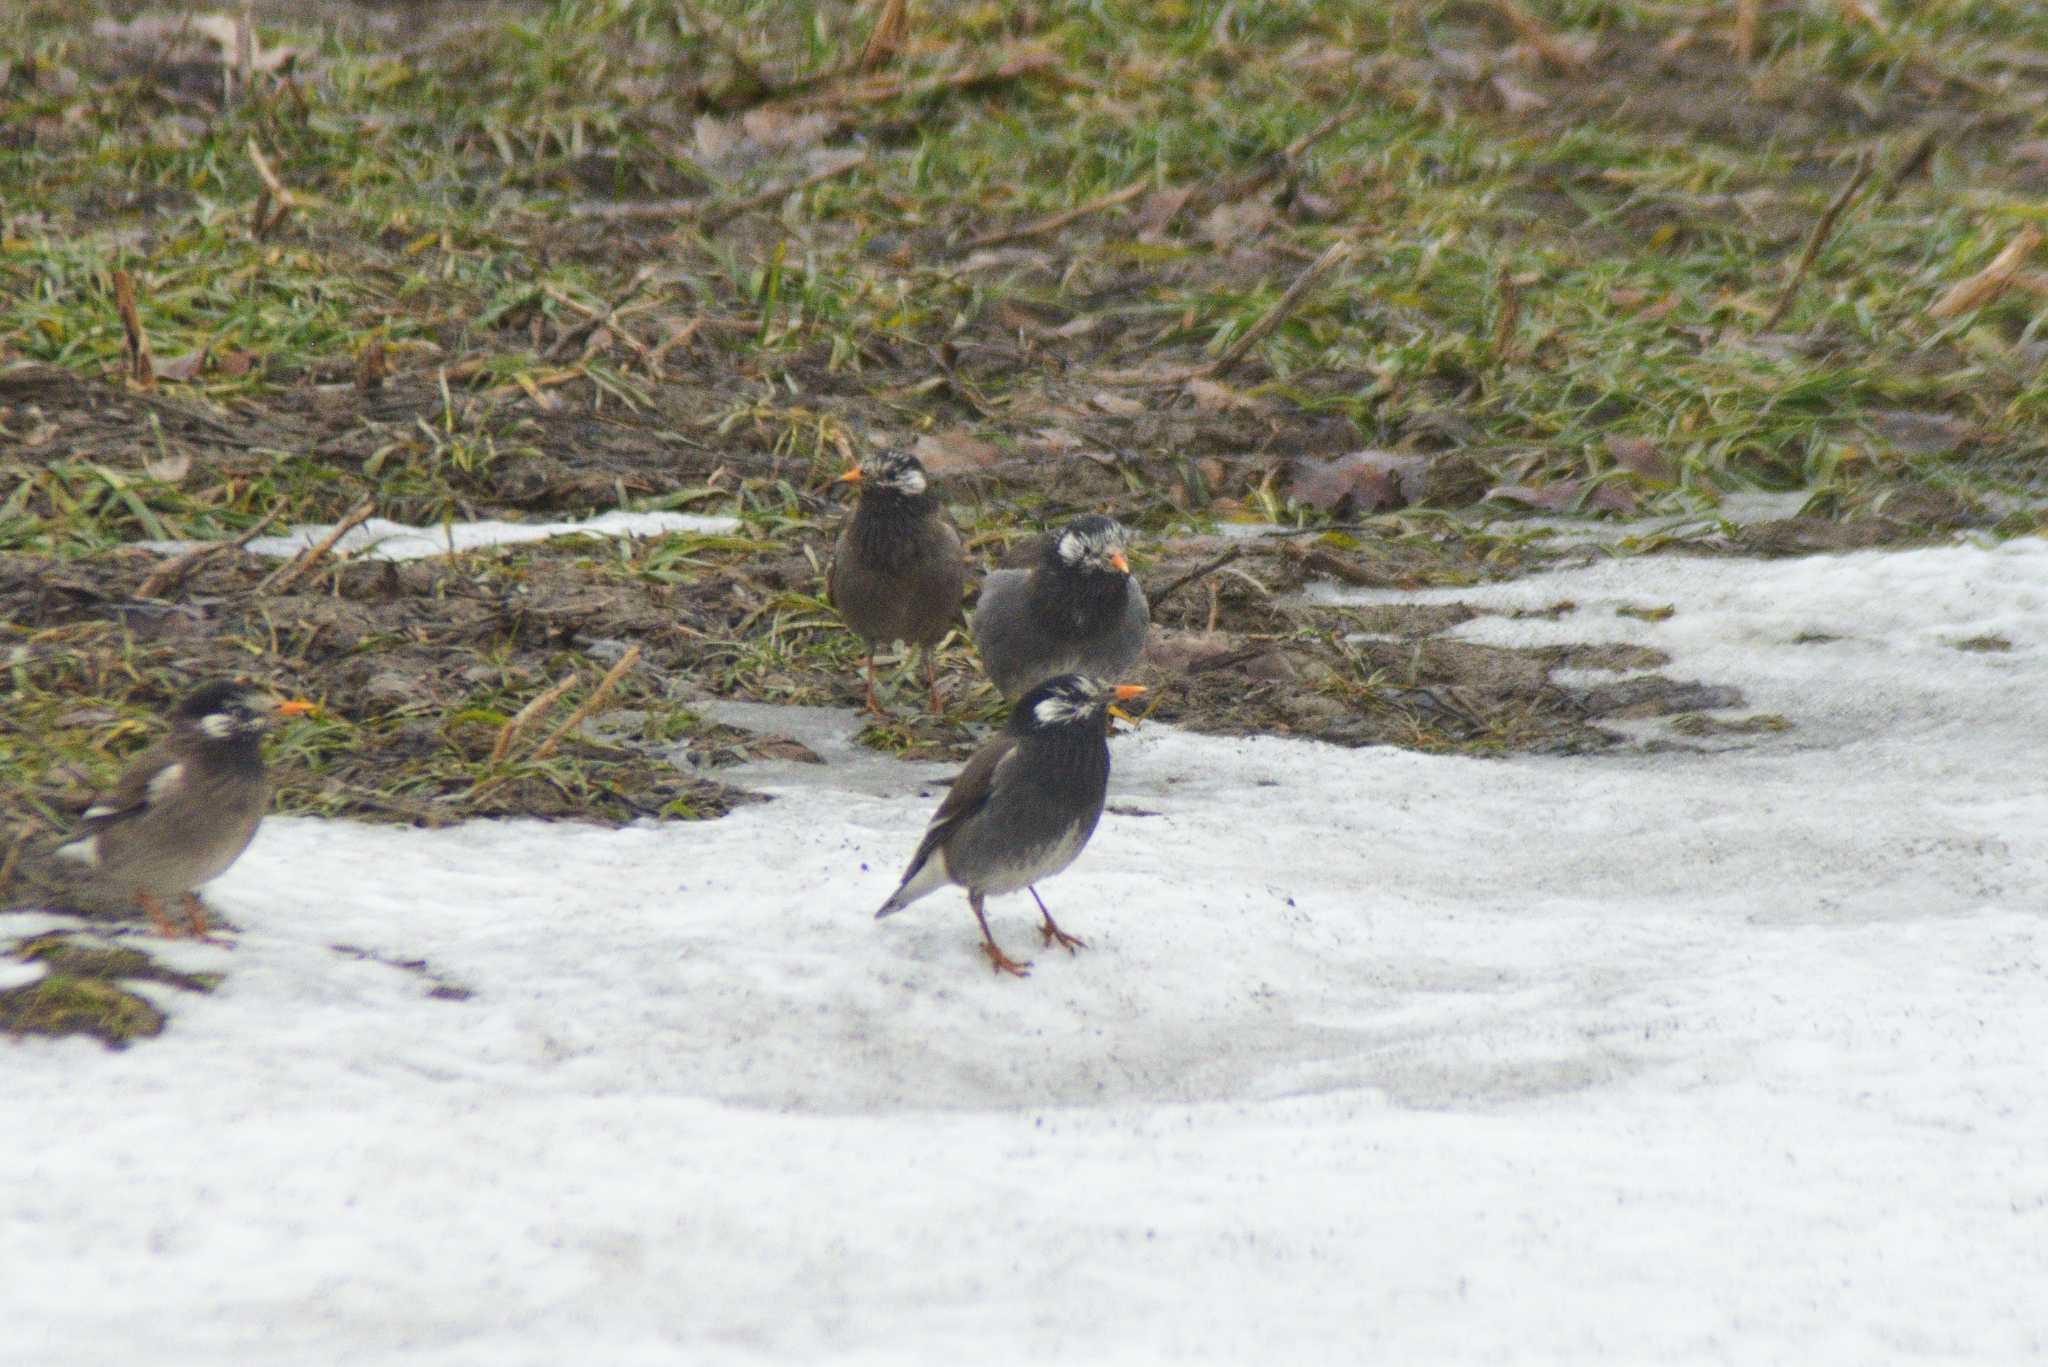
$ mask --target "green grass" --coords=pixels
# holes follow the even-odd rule
[[[1599,45],[1588,72],[1564,75],[1526,61],[1489,5],[1170,1],[914,6],[910,48],[875,73],[852,72],[871,9],[769,0],[570,0],[490,7],[415,4],[387,31],[349,3],[263,10],[257,39],[302,50],[299,66],[223,103],[217,52],[203,41],[95,33],[132,6],[30,0],[0,22],[0,557],[58,557],[86,580],[133,588],[132,542],[230,537],[260,523],[331,520],[367,497],[380,515],[414,522],[651,507],[740,514],[744,533],[550,556],[464,560],[437,592],[517,596],[532,565],[626,595],[672,594],[692,635],[665,660],[710,693],[844,703],[858,652],[802,573],[728,595],[731,581],[824,549],[839,511],[824,492],[847,454],[879,441],[987,442],[996,465],[947,475],[962,528],[982,552],[1083,507],[1107,507],[1154,537],[1245,519],[1324,529],[1335,554],[1392,547],[1415,583],[1510,572],[1544,557],[1543,540],[1471,501],[1496,485],[1601,489],[1690,526],[1623,544],[1633,554],[1712,532],[1715,501],[1739,489],[1803,490],[1816,517],[1852,520],[1903,507],[1962,509],[1941,524],[1893,519],[1883,536],[2039,532],[2048,382],[2039,292],[2025,286],[1950,320],[1927,306],[2048,215],[2028,142],[2048,137],[2048,11],[2020,2],[1890,5],[1882,32],[1829,3],[1767,12],[1754,62],[1730,57],[1727,7],[1647,0],[1561,0],[1533,7],[1561,33]],[[262,622],[247,579],[225,578],[230,636],[246,665],[329,687],[350,707],[284,742],[301,810],[344,811],[374,788],[402,815],[480,789],[547,808],[604,799],[588,754],[484,765],[492,730],[581,658],[575,640],[466,639],[458,668],[501,672],[400,708],[354,705],[376,662],[417,645],[395,627],[331,651],[308,622]],[[0,767],[39,817],[65,768],[104,779],[176,682],[177,647],[81,607],[82,619],[0,634],[14,684]],[[1288,496],[1295,462],[1367,447],[1468,462],[1456,498],[1378,513],[1308,508]],[[1338,239],[1353,252],[1210,390],[1116,377],[1207,364],[1266,316],[1307,263]],[[1813,225],[1865,153],[1877,173],[1828,238],[1780,324],[1764,328]],[[690,704],[656,674],[628,679],[616,704],[646,713],[646,744],[691,735]],[[127,270],[162,383],[147,393],[128,383],[114,272]],[[1137,184],[1137,199],[987,252],[971,241]],[[1352,116],[1253,192],[1230,194],[1340,108]],[[259,232],[256,147],[289,190],[289,212]],[[731,212],[856,150],[860,168]],[[628,201],[685,201],[683,212],[614,222],[601,211]],[[1948,443],[1896,441],[1900,411],[1956,434]],[[961,721],[996,715],[990,694],[956,689]],[[933,735],[881,726],[873,744],[915,750]],[[1351,702],[1379,687],[1369,670],[1326,685]],[[663,811],[718,811],[696,791],[659,797]],[[379,780],[350,765],[406,744]],[[634,639],[658,639],[658,600]]]

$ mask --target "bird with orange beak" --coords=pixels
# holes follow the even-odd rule
[[[1119,677],[1139,659],[1149,628],[1149,606],[1141,588],[1129,569],[1125,529],[1109,517],[1090,515],[1078,518],[1046,540],[1037,564],[1027,570],[998,570],[985,580],[970,626],[985,669],[1003,695],[1015,699],[1043,680],[1070,672],[1103,679]]]
[[[1057,926],[1033,885],[1069,867],[1085,848],[1104,809],[1110,766],[1107,728],[1116,704],[1146,692],[1141,685],[1114,685],[1069,673],[1036,685],[1017,703],[1003,731],[982,745],[958,776],[932,820],[897,889],[876,914],[878,918],[890,916],[943,885],[964,887],[983,936],[983,949],[995,972],[1028,977],[1029,962],[1013,960],[994,942],[984,911],[985,897],[1029,889],[1042,914],[1041,936],[1046,947],[1057,943],[1071,954],[1086,943]]]
[[[934,715],[943,712],[933,651],[959,619],[965,579],[965,556],[960,536],[948,521],[921,462],[906,452],[886,451],[840,475],[838,482],[857,486],[860,500],[840,531],[827,580],[828,599],[865,645],[866,706],[874,713],[884,714],[875,692],[874,657],[876,649],[898,641],[923,649],[930,707]]]
[[[273,716],[301,716],[318,710],[309,700],[276,698],[265,689],[237,681],[219,681],[195,689],[171,710],[169,735],[135,759],[112,789],[87,808],[76,831],[55,852],[135,901],[164,936],[208,936],[207,915],[195,889],[226,871],[247,848],[269,806],[270,792],[260,741]],[[186,926],[174,924],[162,905],[168,899],[181,899]]]

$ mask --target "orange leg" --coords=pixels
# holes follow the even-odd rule
[[[940,695],[936,673],[935,647],[927,646],[923,648],[928,685],[929,707],[932,715],[942,717],[944,713],[943,703]]]
[[[151,920],[158,935],[165,938],[180,938],[184,932],[170,920],[160,900],[148,892],[138,889],[136,893],[136,899],[138,903]]]
[[[1041,929],[1043,945],[1050,946],[1056,942],[1072,955],[1079,948],[1087,947],[1086,942],[1061,930],[1054,921],[1034,887],[1027,887],[1041,911],[1043,922]]]
[[[1018,978],[1029,977],[1030,961],[1015,961],[1005,954],[996,944],[989,929],[983,909],[983,895],[978,892],[969,891],[970,906],[978,920],[984,937],[984,949],[995,972],[1009,974]]]
[[[873,654],[869,653],[863,661],[866,681],[866,708],[877,716],[887,716],[888,714],[878,701],[875,689],[874,664]]]
[[[233,941],[210,935],[208,914],[204,904],[195,892],[188,891],[182,895],[182,903],[192,929],[192,934],[195,938],[214,944],[232,945]]]

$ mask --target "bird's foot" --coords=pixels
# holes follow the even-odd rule
[[[1057,944],[1071,955],[1081,948],[1087,948],[1087,942],[1079,937],[1073,936],[1063,931],[1047,915],[1040,928],[1043,944],[1048,947]]]
[[[169,918],[159,898],[145,892],[137,892],[136,899],[141,908],[148,916],[158,936],[169,939],[183,938],[184,931]]]
[[[1020,962],[1012,959],[991,941],[985,941],[983,948],[991,963],[993,970],[999,973],[1005,973],[1018,978],[1029,977],[1030,961]]]

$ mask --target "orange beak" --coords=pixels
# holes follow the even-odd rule
[[[1126,556],[1120,551],[1110,553],[1109,562],[1118,572],[1125,573],[1130,572]]]
[[[290,717],[316,715],[321,709],[316,702],[306,699],[287,699],[279,702],[275,708],[278,715]]]
[[[834,483],[850,483],[859,484],[862,479],[862,473],[860,468],[857,464],[843,473],[835,479]]]
[[[1144,694],[1147,690],[1145,686],[1125,684],[1114,687],[1112,695],[1115,701],[1106,709],[1109,715],[1129,722],[1135,727],[1138,723],[1138,719],[1127,712],[1118,704]]]

